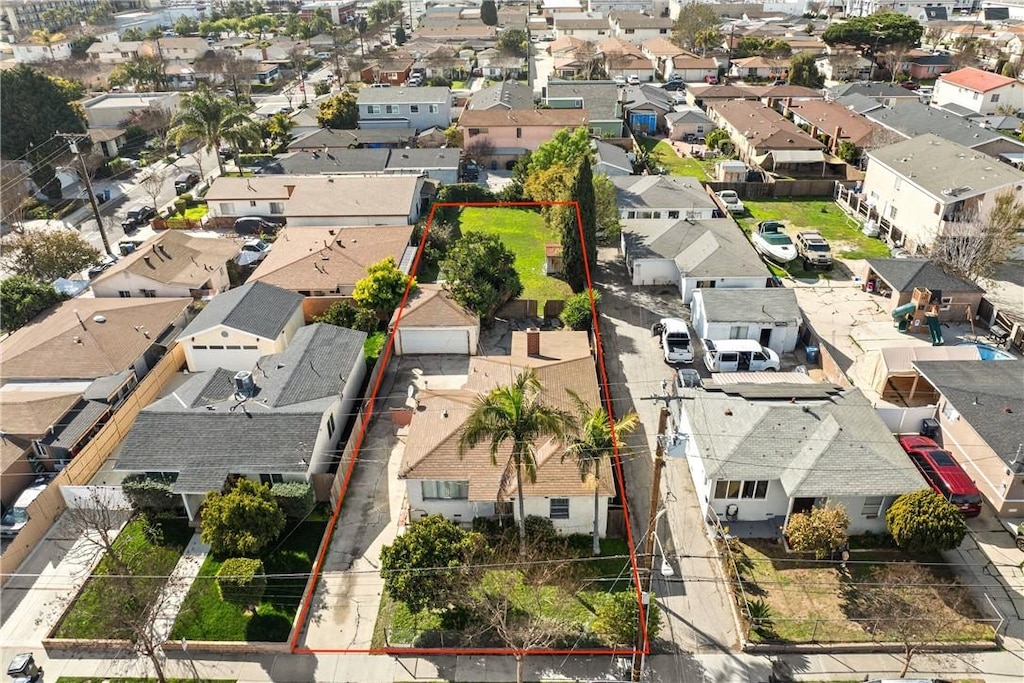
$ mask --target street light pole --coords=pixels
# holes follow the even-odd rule
[[[57,133],[58,136],[69,140],[70,151],[80,163],[82,174],[82,178],[86,187],[87,193],[100,234],[104,249],[109,256],[116,258],[112,250],[94,192],[88,170],[84,158],[79,151],[77,143],[80,138],[85,137],[81,135]]]

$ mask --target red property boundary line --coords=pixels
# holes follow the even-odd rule
[[[490,208],[535,208],[549,206],[571,206],[575,210],[590,301],[595,341],[596,358],[600,381],[603,385],[605,405],[613,433],[614,469],[622,495],[624,516],[631,568],[643,635],[643,648],[539,649],[522,651],[506,648],[407,648],[335,649],[299,647],[298,643],[306,629],[312,600],[319,582],[329,544],[322,542],[313,568],[313,587],[305,596],[296,622],[302,628],[296,628],[290,646],[292,654],[361,654],[412,655],[617,655],[637,656],[650,653],[650,645],[647,633],[647,613],[643,604],[635,542],[633,536],[618,439],[616,431],[602,340],[594,295],[592,271],[587,254],[580,207],[578,201],[553,201],[549,202],[467,202],[433,203],[412,266],[411,275],[416,275],[437,208],[485,207]],[[373,417],[377,397],[386,372],[380,372],[367,402],[367,406],[336,503],[325,532],[325,538],[330,538],[335,531],[351,478],[370,422]],[[380,361],[386,366],[390,362],[394,346],[394,336],[401,323],[401,317],[411,292],[411,278],[400,303],[394,329],[389,333]]]

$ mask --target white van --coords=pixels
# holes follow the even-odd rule
[[[665,361],[670,364],[679,363],[691,363],[694,359],[693,346],[686,321],[678,318],[663,318],[651,328],[654,335],[659,335]]]
[[[780,367],[780,358],[773,350],[761,346],[757,341],[746,339],[724,340],[718,341],[702,339],[705,348],[704,361],[707,369],[712,372],[778,371]]]
[[[29,520],[27,509],[31,503],[35,501],[47,487],[48,483],[46,479],[40,478],[35,481],[32,486],[23,491],[19,496],[12,507],[5,513],[0,521],[0,537],[13,539]]]

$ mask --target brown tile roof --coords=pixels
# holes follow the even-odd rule
[[[716,112],[749,141],[750,145],[756,149],[759,155],[773,149],[818,150],[825,148],[821,142],[810,136],[790,121],[774,110],[756,101],[736,100],[712,103],[709,108]]]
[[[1017,83],[1016,79],[970,67],[966,67],[952,72],[940,75],[939,80],[983,93],[1009,85]]]
[[[542,126],[574,127],[587,125],[589,119],[587,109],[548,109],[526,110],[495,110],[473,110],[465,111],[459,121],[459,127]]]
[[[460,327],[476,325],[480,322],[478,317],[455,302],[439,284],[420,284],[408,300],[402,314],[400,324],[404,327],[420,326],[439,327]],[[394,325],[398,317],[398,311],[396,310],[389,324]]]
[[[305,179],[300,177],[283,176],[260,176],[247,178],[243,177],[220,176],[214,180],[204,198],[209,201],[242,199],[247,197],[267,200],[274,199],[288,199],[297,182]]]
[[[23,457],[29,448],[27,444],[23,445],[10,439],[3,439],[0,443],[0,473],[5,473],[8,468]],[[8,476],[12,478],[18,474],[9,474],[3,478],[2,484],[5,489],[9,486],[14,489],[14,481],[8,482]],[[32,478],[27,481],[31,482]]]
[[[68,391],[53,392],[49,391],[9,391],[0,391],[0,429],[7,435],[14,435],[29,438],[38,438],[45,434],[48,428],[59,420],[82,396],[82,392]]]
[[[546,49],[548,53],[554,55],[559,52],[574,52],[587,44],[587,41],[573,36],[563,36],[548,44]]]
[[[669,57],[680,55],[694,57],[696,56],[680,47],[667,38],[658,36],[641,42],[641,47],[656,56]]]
[[[793,102],[789,107],[796,115],[818,127],[831,136],[837,126],[841,129],[840,139],[861,146],[874,134],[883,130],[881,126],[874,124],[863,116],[837,103],[818,100]]]
[[[96,283],[109,282],[129,272],[158,282],[199,288],[210,279],[211,274],[239,253],[239,245],[234,240],[218,237],[194,237],[179,231],[169,230],[159,234],[122,259],[96,279]]]
[[[607,54],[630,55],[646,59],[639,47],[628,41],[614,37],[608,37],[598,42],[598,48],[600,52]]]
[[[144,299],[78,298],[61,303],[50,309],[0,343],[0,380],[27,379],[93,379],[124,371],[144,354],[167,328],[176,321],[191,303],[190,299],[148,298]],[[93,320],[96,315],[104,316],[104,323]]]
[[[413,226],[397,226],[351,227],[334,228],[328,227],[293,227],[282,230],[269,253],[251,276],[250,281],[260,281],[293,291],[316,290],[349,294],[357,281],[365,276],[367,267],[389,256],[399,262],[412,234]]]
[[[468,479],[470,501],[496,501],[500,494],[504,500],[516,494],[514,478],[501,492],[503,467],[510,454],[510,446],[502,446],[497,457],[498,465],[492,465],[487,444],[482,444],[460,456],[458,449],[460,429],[481,395],[510,382],[523,368],[534,367],[543,388],[540,399],[550,405],[575,413],[575,409],[567,390],[572,388],[587,404],[596,405],[600,400],[595,365],[586,332],[541,332],[540,357],[525,357],[525,333],[514,333],[511,356],[476,357],[471,359],[465,386],[460,390],[438,391],[421,391],[417,396],[419,408],[411,421],[399,477],[405,479]],[[549,495],[578,496],[593,494],[593,481],[582,482],[576,465],[570,460],[562,461],[560,445],[549,439],[537,446],[537,483],[524,485],[526,495]],[[605,466],[599,485],[603,494],[614,495],[611,469]]]

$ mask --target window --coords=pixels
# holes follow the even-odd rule
[[[210,350],[224,350],[224,346],[222,345],[209,345],[207,348]]]
[[[430,106],[429,104],[429,113],[434,114],[439,113],[439,105],[435,104],[431,104]]]
[[[636,218],[636,212],[634,211],[627,211],[625,217],[628,219],[632,219]]]
[[[750,499],[765,499],[768,485],[768,480],[757,480],[755,481],[744,481],[741,493],[741,498]]]
[[[715,499],[765,499],[769,483],[768,480],[752,480],[748,481],[732,480],[717,480],[714,493]]]
[[[678,220],[680,216],[680,212],[678,211],[668,211],[667,214],[667,218],[670,219],[676,219]]]
[[[385,105],[385,114],[398,114],[400,111],[399,105]]]
[[[252,208],[256,208],[257,206],[257,201],[255,200],[249,200],[249,207]]]
[[[131,292],[128,290],[119,290],[118,294],[122,298],[131,298]]]
[[[892,220],[896,219],[898,211],[896,206],[890,206],[889,211],[889,218]]]
[[[235,209],[233,203],[219,203],[220,210],[219,211],[221,215],[228,216],[235,215]]]
[[[999,102],[1000,98],[1000,94],[992,94],[990,102],[995,103]]]
[[[255,345],[243,345],[241,348],[244,350],[256,350],[259,348]]]
[[[381,114],[381,105],[368,105],[366,114]]]
[[[334,415],[332,414],[328,416],[327,427],[328,439],[332,438],[335,430],[335,424]]]
[[[457,500],[464,500],[468,499],[468,481],[421,481],[421,491],[423,500],[436,500],[440,499]]]
[[[516,137],[518,138],[522,138],[522,129],[521,127],[517,127],[516,130]]]
[[[865,497],[862,508],[861,516],[873,519],[879,517],[884,498],[880,496],[875,497]]]
[[[269,202],[270,213],[274,215],[279,215],[284,213],[284,202]]]
[[[193,345],[193,350],[206,350],[208,347],[205,345]]]
[[[717,480],[715,490],[715,498],[724,499],[738,499],[742,482],[730,480]]]
[[[730,329],[730,334],[729,339],[748,339],[749,326],[732,326]]]
[[[704,133],[704,126],[702,125],[697,125],[696,128],[696,133],[700,134]]]
[[[260,474],[259,476],[261,484],[267,484],[272,485],[276,483],[283,483],[283,476],[280,474]]]
[[[140,293],[146,298],[156,298],[156,291],[151,289],[140,289]]]
[[[716,280],[698,280],[697,283],[697,288],[716,288]]]
[[[549,519],[569,519],[569,498],[550,498]]]
[[[413,105],[410,105],[410,113],[419,113],[419,105],[415,104],[411,104]]]
[[[630,35],[635,34],[635,29],[625,29],[624,32],[625,34]]]

